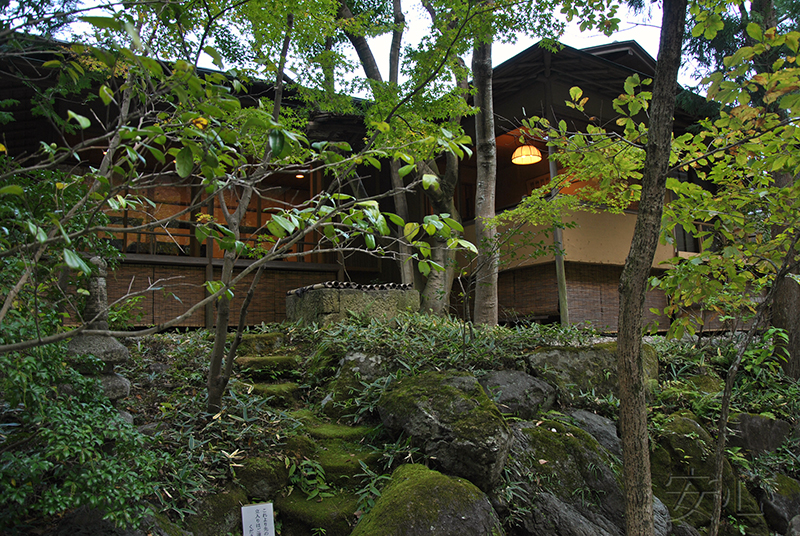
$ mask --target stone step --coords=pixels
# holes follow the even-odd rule
[[[238,366],[243,376],[256,380],[274,380],[293,376],[298,372],[301,358],[295,355],[243,355],[236,358],[235,362]]]
[[[292,408],[299,402],[300,394],[300,387],[297,383],[291,382],[286,382],[282,383],[254,383],[251,393],[259,395],[266,398],[270,398],[269,405],[278,408]]]
[[[290,416],[302,422],[311,437],[322,440],[329,439],[337,439],[354,442],[363,442],[362,440],[376,432],[375,427],[365,426],[351,426],[344,424],[324,421],[305,408],[290,413]]]
[[[354,519],[358,501],[356,494],[337,491],[333,497],[327,497],[322,501],[308,500],[302,492],[295,490],[289,495],[284,497],[280,495],[275,496],[274,504],[283,528],[282,534],[315,534],[320,532],[328,536],[348,536],[352,530],[351,524]]]
[[[282,347],[284,342],[284,334],[280,332],[272,332],[263,334],[252,334],[248,333],[243,335],[242,339],[237,349],[237,355],[243,356],[246,355],[263,355],[273,353]],[[234,338],[231,334],[230,339]]]
[[[364,473],[360,461],[375,471],[382,455],[360,444],[336,439],[318,440],[320,449],[317,455],[317,460],[324,470],[327,482],[339,486],[360,488],[360,480],[355,476]]]

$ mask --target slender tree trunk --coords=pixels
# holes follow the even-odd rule
[[[455,276],[456,251],[446,247],[446,241],[434,239],[430,240],[432,251],[431,256],[433,261],[445,268],[444,272],[431,272],[425,281],[421,274],[416,274],[419,278],[419,282],[416,286],[421,289],[421,310],[433,314],[441,316],[448,312],[453,281]],[[458,180],[459,164],[458,158],[453,153],[445,153],[446,167],[444,172],[440,172],[434,161],[424,162],[419,162],[419,174],[435,174],[439,179],[439,188],[426,190],[426,196],[431,203],[434,213],[439,214],[447,213],[454,219],[460,222],[461,218],[455,206],[454,195]]]
[[[392,40],[389,57],[389,82],[395,85],[399,83],[401,48],[405,22],[401,0],[392,0],[395,27],[392,33]],[[391,182],[395,193],[393,197],[396,212],[404,221],[409,222],[409,212],[404,180],[399,173],[402,163],[398,160],[393,160],[390,166]],[[402,284],[414,284],[414,264],[411,259],[412,249],[402,238],[402,229],[398,229],[397,237],[399,257],[397,261]]]
[[[227,292],[222,294],[217,303],[217,311],[215,329],[215,341],[212,349],[211,360],[207,382],[208,393],[207,410],[210,414],[221,411],[223,397],[229,381],[235,356],[246,322],[247,312],[262,271],[260,266],[252,281],[240,310],[240,316],[235,339],[227,352],[225,347],[230,320],[230,299]],[[244,186],[236,209],[232,213],[228,210],[223,192],[219,193],[219,202],[228,227],[238,241],[240,237],[240,226],[246,216],[247,208],[255,191],[255,184],[258,179],[251,178],[251,182]],[[284,70],[293,28],[293,14],[287,16],[287,28],[283,44],[275,85],[276,90],[273,106],[273,120],[278,121],[281,106]],[[221,282],[227,287],[233,278],[235,262],[238,255],[234,249],[224,251]],[[266,164],[271,158],[271,152],[267,147],[264,158]]]
[[[406,196],[404,180],[399,174],[399,170],[401,166],[401,162],[397,160],[392,160],[390,169],[392,186],[395,191],[393,197],[395,205],[395,211],[404,221],[409,222],[409,210]],[[411,248],[406,242],[402,240],[403,229],[398,229],[397,237],[399,257],[397,261],[402,284],[414,284],[414,264],[411,258],[412,252]]]
[[[780,343],[776,345],[776,351],[786,358],[780,362],[785,374],[795,380],[800,379],[800,285],[793,279],[782,276],[777,278],[773,286],[777,287],[772,308],[772,325],[786,331],[788,338],[786,343]],[[774,173],[775,186],[786,188],[791,187],[797,178],[787,173]],[[773,235],[786,231],[780,227],[774,227]]]
[[[287,28],[282,45],[278,74],[275,84],[275,96],[273,106],[273,119],[277,121],[279,117],[280,109],[282,100],[283,86],[283,74],[285,70],[285,65],[288,54],[288,50],[291,42],[294,18],[294,14],[290,13],[287,16]]]
[[[681,62],[681,47],[686,15],[687,0],[664,0],[659,54],[653,89],[653,96],[640,203],[633,239],[620,281],[619,337],[618,342],[618,372],[620,387],[620,423],[623,453],[623,477],[626,500],[626,535],[631,536],[650,536],[654,535],[653,498],[650,467],[645,392],[646,388],[641,353],[644,306],[647,283],[659,237],[670,152],[678,70]]]
[[[475,217],[476,244],[480,252],[475,273],[476,281],[474,318],[476,323],[493,326],[498,324],[498,297],[497,293],[498,269],[498,253],[494,245],[497,228],[486,223],[495,216],[496,170],[496,145],[493,108],[491,42],[478,44],[474,47],[472,60],[475,91],[475,103],[478,110],[476,117],[476,145],[477,171]]]

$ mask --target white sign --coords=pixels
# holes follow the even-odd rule
[[[260,504],[242,506],[241,511],[244,536],[275,536],[273,510],[273,503],[262,503]]]

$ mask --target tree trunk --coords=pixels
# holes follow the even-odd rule
[[[800,379],[800,284],[791,278],[781,277],[775,283],[777,290],[772,309],[772,325],[787,331],[788,341],[785,345],[781,344],[776,345],[776,349],[780,348],[782,355],[786,360],[781,360],[781,365],[785,374],[795,380]]]
[[[785,344],[781,342],[776,344],[776,349],[786,360],[781,360],[781,365],[785,374],[796,380],[800,378],[800,285],[793,279],[781,276],[777,278],[774,284],[776,288],[772,309],[772,325],[785,330],[788,336],[788,340]],[[796,179],[787,173],[774,173],[775,186],[786,188],[791,187]],[[784,228],[774,227],[773,235],[785,231]]]
[[[436,315],[444,315],[449,311],[450,298],[455,272],[456,251],[446,247],[446,241],[438,240],[430,240],[432,250],[431,255],[433,261],[445,268],[444,272],[431,272],[426,279],[417,272],[418,281],[416,286],[421,289],[421,310]],[[452,153],[445,153],[446,167],[443,173],[439,171],[435,161],[423,162],[418,163],[419,174],[433,174],[439,178],[439,189],[430,188],[425,190],[426,196],[430,202],[435,214],[447,213],[455,220],[461,222],[460,216],[455,206],[454,195],[458,180],[459,164],[458,158]]]
[[[208,413],[218,413],[222,407],[222,400],[229,381],[237,348],[241,340],[248,310],[256,286],[262,271],[260,267],[255,275],[240,311],[240,318],[235,338],[226,356],[226,347],[227,334],[230,321],[230,299],[227,292],[223,293],[218,300],[215,328],[215,341],[212,349],[211,360],[207,382],[208,393],[207,408]],[[234,235],[236,240],[240,240],[240,225],[244,219],[258,179],[251,178],[252,182],[243,187],[237,208],[232,213],[228,210],[223,191],[219,195],[220,206],[228,227]],[[293,14],[287,16],[287,28],[282,47],[281,56],[275,84],[276,89],[273,107],[273,119],[277,122],[279,117],[282,99],[283,76],[293,27]],[[229,249],[224,252],[221,282],[227,287],[232,280],[235,262],[238,255],[234,249]],[[271,151],[267,147],[264,158],[266,164],[271,158]]]
[[[498,252],[495,244],[496,228],[486,223],[495,216],[496,170],[496,144],[493,111],[491,42],[478,44],[474,47],[472,64],[475,89],[475,103],[478,110],[476,117],[476,149],[477,169],[475,215],[476,245],[480,251],[475,272],[476,283],[474,322],[491,326],[498,325],[498,297],[497,292],[498,270]]]
[[[393,160],[390,167],[392,187],[395,191],[393,198],[397,215],[402,218],[405,222],[409,222],[409,213],[404,181],[399,174],[399,170],[401,166],[401,162],[397,160]],[[411,247],[402,239],[403,233],[403,229],[398,229],[397,236],[399,257],[397,261],[402,284],[414,284],[414,263],[411,259],[412,251]]]
[[[654,83],[648,139],[642,182],[641,199],[632,243],[619,284],[620,299],[618,348],[618,366],[620,406],[620,425],[623,453],[623,478],[626,500],[626,535],[631,536],[650,536],[654,534],[653,502],[649,454],[644,372],[640,356],[641,350],[645,295],[647,290],[647,283],[659,238],[669,160],[678,71],[681,63],[681,46],[686,14],[686,0],[664,0],[659,55]]]

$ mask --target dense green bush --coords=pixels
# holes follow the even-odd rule
[[[26,352],[0,355],[2,402],[0,411],[0,531],[22,531],[27,521],[34,518],[51,516],[85,505],[102,509],[109,519],[119,524],[136,524],[145,510],[144,498],[153,493],[157,485],[159,469],[170,459],[148,450],[145,437],[124,421],[101,393],[98,382],[81,375],[68,362],[64,345],[49,345]]]

